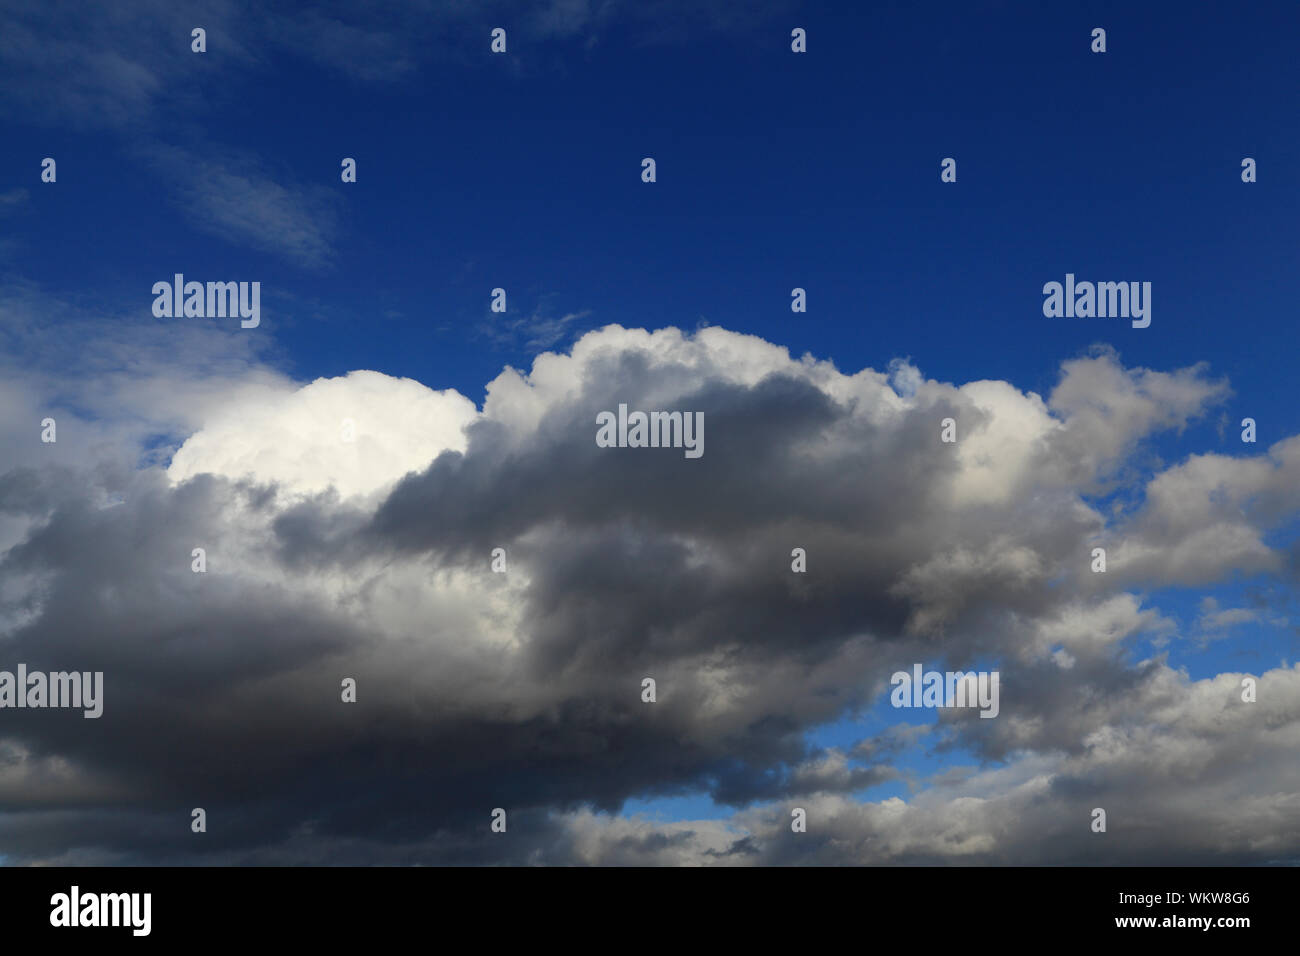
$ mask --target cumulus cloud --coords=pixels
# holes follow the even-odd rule
[[[445,451],[465,451],[464,429],[478,414],[472,402],[452,390],[436,392],[410,379],[397,379],[372,371],[356,371],[339,378],[318,380],[289,394],[250,397],[223,407],[177,450],[167,472],[177,483],[202,474],[274,484],[287,493],[312,494],[332,489],[345,496],[370,494],[423,467]]]
[[[1153,436],[1185,428],[1220,403],[1228,387],[1203,369],[1130,369],[1108,351],[1069,361],[1046,398],[998,381],[941,384],[903,366],[854,372],[724,328],[639,330],[612,325],[491,381],[481,410],[459,394],[371,372],[293,384],[247,355],[204,389],[181,390],[165,416],[180,435],[167,464],[144,458],[106,471],[82,440],[53,482],[28,448],[0,476],[0,508],[19,528],[0,559],[0,618],[7,661],[105,672],[105,716],[94,722],[43,711],[11,711],[0,736],[0,845],[23,861],[734,863],[1252,861],[1296,857],[1300,782],[1284,755],[1300,744],[1299,671],[1282,665],[1259,675],[1259,703],[1241,702],[1237,673],[1193,681],[1162,659],[1135,656],[1137,643],[1178,626],[1134,587],[1274,572],[1281,560],[1269,536],[1298,513],[1292,438],[1253,458],[1193,457],[1149,477],[1131,464]],[[947,711],[933,728],[893,727],[839,749],[811,746],[808,730],[873,708],[895,670],[938,658],[957,669],[992,659],[1003,674],[999,719]],[[706,453],[596,446],[596,415],[619,406],[704,413]],[[701,791],[729,810],[727,819],[668,824],[617,814],[627,799]],[[973,766],[918,780],[902,759],[919,748],[967,753]],[[139,411],[137,390],[94,373],[98,401]],[[1122,840],[1087,842],[1090,807],[1107,806]],[[188,809],[200,804],[223,823],[200,845],[188,840]],[[1098,537],[1118,540],[1113,574],[1091,574],[1088,553]],[[1125,512],[1100,511],[1093,496],[1116,487],[1140,499]],[[890,781],[906,781],[908,797],[862,801],[857,792]],[[485,837],[491,808],[511,812],[510,841]],[[789,807],[807,808],[810,832],[789,840]],[[1188,554],[1163,565],[1142,556],[1171,546]],[[792,548],[807,550],[808,573],[790,573]],[[357,703],[340,703],[341,678],[357,680]],[[191,548],[207,549],[208,572],[191,572]],[[939,440],[946,417],[957,420],[959,442]],[[657,680],[657,702],[640,699],[645,676]],[[340,442],[342,419],[355,420],[356,443]],[[493,548],[505,550],[507,573],[492,572]],[[9,441],[32,444],[15,421]],[[142,442],[146,428],[114,434]]]

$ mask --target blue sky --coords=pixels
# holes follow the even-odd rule
[[[1294,5],[1067,3],[941,4],[921,14],[909,4],[775,4],[758,15],[717,18],[689,4],[661,6],[661,19],[617,16],[549,33],[522,16],[470,14],[435,35],[335,59],[289,43],[249,56],[238,17],[197,56],[175,30],[162,81],[119,119],[10,108],[3,117],[0,194],[27,193],[0,216],[0,276],[124,323],[156,323],[165,336],[177,320],[152,318],[150,286],[179,272],[195,280],[259,279],[264,291],[258,341],[270,363],[302,383],[366,368],[461,392],[481,406],[487,381],[609,323],[641,328],[721,326],[833,362],[846,373],[907,358],[929,378],[956,384],[994,378],[1046,396],[1061,377],[1060,363],[1109,345],[1127,365],[1170,371],[1203,362],[1233,390],[1223,407],[1181,431],[1158,434],[1136,467],[1146,476],[1198,453],[1255,454],[1300,429],[1294,390],[1300,151],[1294,100],[1300,69],[1292,47],[1300,12]],[[1149,634],[1129,647],[1134,660],[1161,653],[1195,679],[1293,661],[1295,603],[1284,582],[1241,577],[1210,588],[1163,588],[1143,596],[1178,626],[1164,639]],[[1134,330],[1125,319],[1044,318],[1042,286],[1073,272],[1079,280],[1151,282],[1152,325]],[[928,715],[899,717],[882,696],[878,706],[810,732],[810,747],[845,746],[900,722],[928,722]],[[701,794],[631,800],[625,809],[673,820],[728,814]],[[922,741],[893,764],[919,777],[980,761],[966,749],[934,752]],[[1269,617],[1205,634],[1206,598],[1220,608],[1267,607]],[[241,183],[253,213],[212,214],[225,200],[212,183]],[[868,800],[908,794],[897,780],[859,793]],[[490,54],[488,30],[507,28],[509,54]],[[58,159],[58,184],[38,181],[42,157]],[[1257,420],[1259,445],[1241,444],[1239,420]],[[507,289],[507,314],[488,311],[492,288]],[[791,28],[807,29],[808,53],[790,52]],[[958,182],[940,183],[940,160],[956,158]],[[790,290],[807,289],[808,313],[791,313]],[[341,158],[357,159],[358,182],[340,182]],[[1258,183],[1241,182],[1242,158],[1258,161]],[[657,160],[657,183],[641,182],[641,158]],[[1107,52],[1090,52],[1092,28],[1107,30]],[[1291,546],[1293,525],[1270,543]]]
[[[578,317],[562,327],[568,334],[612,322],[642,326],[724,324],[854,368],[909,354],[928,376],[959,382],[977,373],[1044,392],[1055,382],[1055,362],[1099,340],[1113,344],[1130,364],[1170,366],[1211,359],[1267,433],[1281,434],[1300,422],[1294,403],[1269,401],[1291,369],[1286,348],[1297,203],[1290,181],[1300,163],[1289,95],[1296,73],[1276,11],[1124,5],[1014,4],[979,12],[959,4],[929,15],[817,5],[724,33],[678,18],[670,42],[648,44],[614,26],[589,50],[581,36],[516,44],[508,56],[471,55],[426,62],[402,81],[370,84],[290,53],[233,82],[216,43],[175,81],[174,100],[142,129],[78,132],[10,120],[0,175],[13,188],[31,188],[31,204],[6,226],[22,242],[4,265],[48,289],[145,309],[150,283],[179,269],[195,276],[258,275],[267,291],[266,323],[297,375],[306,378],[368,367],[455,387],[474,398],[504,362],[527,363],[534,350],[484,336],[490,289],[506,287],[511,319]],[[315,268],[194,227],[149,161],[155,139],[210,158],[248,156],[269,181],[319,191],[329,259]],[[1134,331],[1115,321],[1043,319],[1040,288],[1070,270],[1081,278],[1151,280],[1153,327]],[[60,158],[58,189],[39,189],[35,152]],[[809,54],[790,53],[788,23],[809,30]],[[808,314],[789,312],[790,288],[808,289]],[[939,183],[939,160],[957,158],[958,183]],[[358,159],[358,183],[339,182],[341,157]],[[1258,159],[1259,182],[1240,182],[1241,157]],[[1089,52],[1092,26],[1108,29],[1108,52]],[[658,183],[640,182],[641,157],[657,158]]]

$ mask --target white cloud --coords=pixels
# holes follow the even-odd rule
[[[345,497],[379,492],[412,471],[425,469],[441,452],[466,450],[465,427],[477,417],[474,404],[454,390],[435,391],[411,379],[395,378],[373,371],[354,371],[343,377],[318,380],[291,393],[239,401],[222,408],[178,449],[167,472],[174,482],[203,474],[276,483],[291,494],[313,494],[333,488]],[[345,419],[351,421],[355,440],[345,442]]]

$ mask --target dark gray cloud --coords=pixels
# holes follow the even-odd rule
[[[0,509],[19,523],[0,564],[3,662],[105,672],[105,715],[5,710],[0,738],[0,851],[13,861],[525,863],[1092,862],[1271,859],[1296,855],[1298,771],[1281,757],[1300,743],[1299,671],[1282,667],[1259,676],[1260,702],[1240,704],[1236,674],[1193,682],[1160,660],[1131,660],[1131,640],[1172,626],[1128,590],[1124,560],[1101,582],[1087,567],[1098,534],[1135,554],[1193,535],[1230,488],[1268,502],[1233,518],[1256,540],[1300,510],[1288,485],[1294,439],[1256,458],[1191,460],[1147,481],[1141,508],[1109,519],[1084,502],[1099,484],[1137,481],[1124,466],[1150,436],[1202,416],[1225,392],[1204,370],[1134,371],[1106,352],[1067,363],[1049,401],[991,381],[958,387],[911,376],[905,396],[872,370],[852,375],[724,329],[649,332],[611,327],[583,336],[566,355],[541,355],[528,376],[503,371],[464,436],[410,474],[390,450],[410,440],[383,403],[394,396],[454,417],[456,402],[371,372],[290,393],[254,365],[230,365],[229,395],[253,394],[266,415],[245,418],[205,392],[199,418],[225,422],[189,437],[172,473],[73,441],[57,470],[32,465],[14,430],[15,466],[0,473]],[[808,745],[807,730],[869,709],[887,693],[890,673],[936,657],[956,669],[995,659],[1003,677],[1000,716],[947,715],[932,730],[895,727],[843,749]],[[705,413],[705,454],[596,446],[596,414],[618,406]],[[706,791],[734,816],[683,824],[613,816],[628,799]],[[974,753],[978,765],[927,780],[899,768],[898,758],[914,747]],[[327,424],[338,407],[357,408],[371,452],[358,460],[312,417],[322,402]],[[1088,813],[1099,804],[1116,820],[1105,854],[1089,839]],[[854,792],[901,778],[910,798],[860,802]],[[98,384],[101,408],[133,400],[132,384]],[[1106,380],[1104,407],[1080,400],[1082,382]],[[789,810],[807,809],[810,831],[791,840]],[[493,807],[509,810],[507,836],[487,830]],[[207,809],[209,833],[189,833],[190,808]],[[792,548],[807,550],[808,574],[790,572]],[[341,678],[357,680],[358,702],[340,702]],[[958,443],[940,442],[941,420],[957,420]],[[192,548],[206,548],[208,572],[191,572]],[[657,702],[641,702],[642,678],[657,680]],[[508,574],[490,570],[495,547],[506,550]],[[1232,573],[1232,552],[1208,569]]]

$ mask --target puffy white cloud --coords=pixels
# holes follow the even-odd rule
[[[478,416],[474,404],[454,390],[435,391],[411,379],[396,378],[372,371],[356,371],[334,379],[319,379],[290,393],[245,397],[220,408],[176,452],[167,473],[176,482],[201,474],[274,483],[289,494],[314,494],[333,488],[343,496],[366,495],[382,490],[412,471],[424,469],[442,452],[466,450],[465,428]]]

